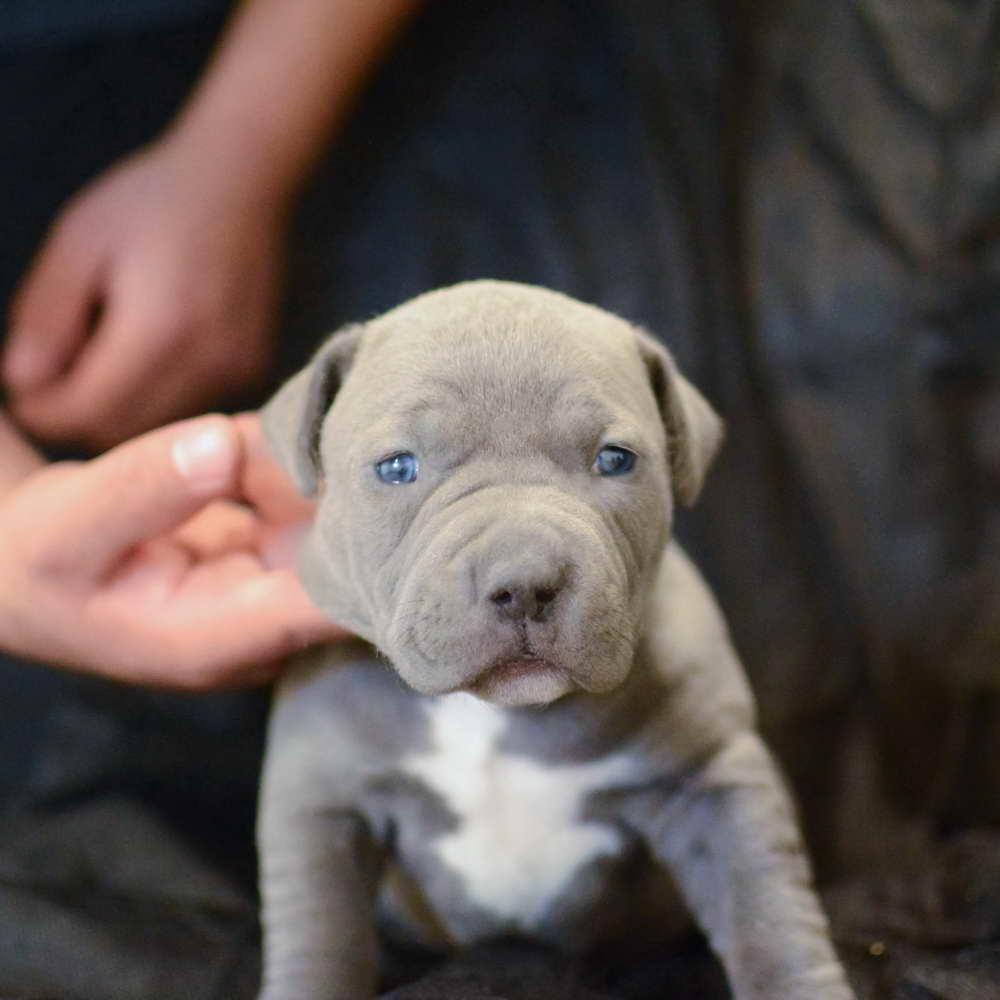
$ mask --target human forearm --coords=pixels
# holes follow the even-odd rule
[[[226,180],[226,187],[237,195],[246,192],[267,204],[283,207],[295,193],[333,130],[342,119],[371,68],[419,0],[244,0],[229,26],[215,56],[194,93],[165,137],[168,144],[184,150],[186,162]]]

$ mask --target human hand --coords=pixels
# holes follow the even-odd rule
[[[277,673],[282,658],[312,642],[345,635],[310,603],[290,566],[295,537],[311,517],[311,508],[295,494],[263,447],[256,418],[210,416],[159,429],[87,463],[56,463],[34,473],[0,497],[0,537],[5,539],[0,564],[0,647],[16,654],[132,682],[198,690],[262,682]]]
[[[225,395],[253,386],[266,372],[271,353],[270,331],[280,287],[285,204],[227,176],[224,166],[197,152],[193,143],[163,140],[110,169],[71,200],[61,212],[13,301],[9,338],[2,361],[11,412],[23,429],[44,440],[103,449],[172,419],[205,410]]]

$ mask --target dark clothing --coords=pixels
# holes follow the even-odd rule
[[[1000,821],[997,706],[997,390],[997,197],[1000,102],[996,52],[1000,5],[913,0],[896,19],[877,1],[784,0],[760,10],[725,0],[540,0],[524,2],[437,0],[416,21],[371,88],[303,203],[292,244],[280,371],[291,371],[330,328],[376,313],[428,288],[476,276],[541,282],[626,315],[660,335],[729,423],[729,442],[699,506],[681,519],[680,532],[716,588],[760,699],[764,728],[797,786],[814,849],[863,861],[898,844],[887,803],[949,829]],[[7,663],[0,677],[0,997],[239,1000],[253,994],[252,810],[264,704],[258,696],[173,697]],[[0,298],[6,298],[60,203],[83,182],[158,132],[195,78],[221,23],[218,13],[184,25],[73,40],[0,58],[4,218],[0,236]],[[846,882],[838,892],[838,932],[864,998],[929,995],[958,1000],[987,994],[996,963],[997,835],[986,833],[881,867],[878,880]],[[598,983],[616,996],[721,996],[718,978],[701,951]],[[462,979],[440,978],[402,997],[473,997],[482,966]],[[554,987],[527,990],[506,980],[504,996],[554,995]],[[882,934],[893,944],[884,961],[867,950]]]
[[[0,50],[22,45],[48,46],[115,35],[128,35],[137,31],[163,28],[218,13],[228,7],[230,0],[4,0],[0,30]]]
[[[27,45],[12,47],[0,54],[0,134],[3,152],[0,167],[4,192],[2,237],[0,241],[0,307],[4,308],[15,286],[62,204],[80,187],[115,160],[152,139],[178,107],[200,71],[221,26],[222,16],[192,22],[159,26],[150,31],[112,33],[45,46]]]

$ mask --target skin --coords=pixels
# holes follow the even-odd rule
[[[213,60],[184,108],[157,141],[112,167],[76,195],[58,215],[10,306],[8,340],[0,365],[16,423],[39,439],[102,449],[177,417],[202,411],[227,394],[256,385],[269,368],[273,316],[280,296],[284,238],[289,212],[313,164],[383,50],[416,4],[415,0],[249,0],[239,7]]]
[[[121,446],[90,462],[43,464],[0,415],[0,535],[5,539],[0,569],[0,648],[21,656],[135,683],[198,690],[262,682],[274,676],[284,658],[312,642],[344,634],[310,603],[291,568],[296,542],[313,511],[293,491],[263,445],[256,416],[210,416],[166,427]]]
[[[374,994],[376,911],[416,941],[449,946],[515,932],[584,951],[608,929],[662,943],[679,920],[668,872],[724,965],[737,1000],[849,1000],[852,996],[830,942],[788,796],[755,727],[752,697],[717,606],[696,570],[669,537],[673,497],[693,503],[720,438],[719,420],[658,344],[617,317],[540,288],[477,281],[428,294],[332,340],[265,410],[267,436],[301,485],[318,492],[318,514],[301,562],[305,585],[321,608],[343,614],[392,664],[361,642],[313,653],[283,680],[272,718],[259,821],[265,937],[264,1000],[366,1000]],[[404,449],[418,457],[420,474],[406,484],[385,484],[375,474],[379,460]],[[636,464],[621,477],[602,477],[594,459],[609,442],[635,451]],[[497,592],[536,594],[515,616]],[[394,900],[381,889],[404,884]]]

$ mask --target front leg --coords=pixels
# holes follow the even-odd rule
[[[790,800],[771,757],[757,733],[742,730],[670,793],[647,791],[628,805],[632,820],[645,834],[655,855],[668,866],[711,945],[725,967],[736,1000],[847,1000],[854,997],[831,943],[828,924],[813,889],[811,873]]]
[[[379,868],[379,849],[363,817],[353,812],[299,806],[288,813],[272,802],[263,806],[259,833],[264,965],[261,1000],[369,1000],[374,996],[377,971],[374,904]]]

